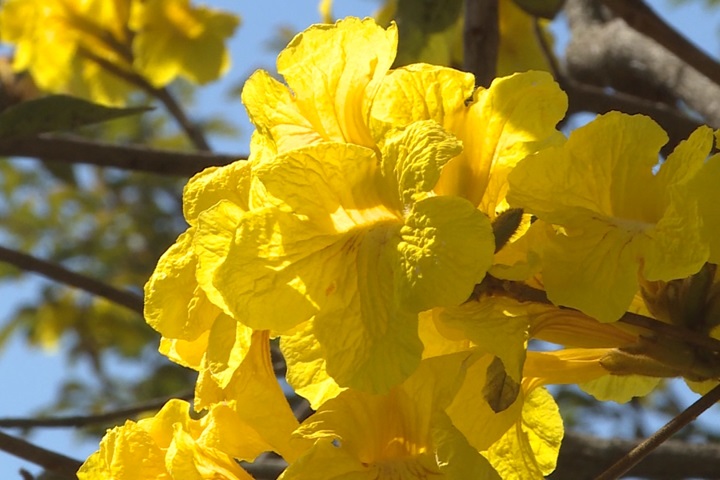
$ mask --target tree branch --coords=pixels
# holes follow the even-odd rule
[[[602,114],[615,110],[630,114],[644,114],[653,118],[669,134],[669,143],[662,148],[662,153],[667,156],[677,144],[688,137],[701,123],[692,119],[677,108],[668,105],[662,102],[649,100],[619,91],[609,92],[604,88],[582,83],[567,75],[556,59],[541,30],[538,20],[535,18],[534,29],[536,38],[549,64],[554,77],[568,96],[569,103],[568,114],[586,111]]]
[[[210,147],[201,130],[193,123],[188,118],[179,103],[176,101],[167,88],[157,88],[152,85],[143,77],[132,72],[127,71],[119,67],[111,62],[92,53],[81,48],[81,54],[99,65],[104,69],[118,77],[135,86],[161,101],[196,148],[201,151],[211,151]]]
[[[73,164],[78,163],[165,175],[191,176],[210,166],[223,166],[238,160],[245,160],[245,156],[222,155],[203,152],[192,153],[151,149],[143,146],[124,146],[87,140],[79,137],[60,137],[49,135],[42,135],[32,138],[9,140],[0,140],[0,156],[39,158],[46,161],[53,161]]]
[[[163,397],[134,405],[126,408],[109,411],[100,414],[57,417],[51,418],[0,418],[0,427],[5,428],[75,428],[90,425],[106,423],[120,419],[124,420],[136,416],[141,413],[152,411],[156,411],[162,408],[170,398]],[[194,394],[192,391],[181,395],[171,397],[185,400],[189,400],[193,398]]]
[[[664,103],[675,109],[680,102],[696,112],[711,126],[720,128],[720,86],[651,39],[633,29],[621,18],[608,18],[606,13],[595,0],[568,0],[565,9],[571,30],[571,38],[566,51],[566,73],[577,82],[603,88],[608,88],[650,101]]]
[[[76,472],[83,463],[77,460],[40,447],[21,439],[6,434],[0,431],[0,450],[43,467],[45,469],[68,479],[76,479]]]
[[[463,36],[464,58],[464,70],[474,74],[477,86],[489,87],[496,74],[499,44],[498,0],[465,0],[465,19]]]
[[[661,445],[633,469],[632,476],[662,480],[675,480],[679,478],[691,478],[720,479],[720,445],[706,444],[696,444],[670,440]],[[547,478],[551,480],[590,480],[607,465],[623,455],[638,444],[636,440],[606,439],[574,432],[566,432],[560,451],[556,471]]]
[[[635,447],[609,468],[599,475],[595,480],[615,480],[625,473],[629,471],[663,443],[682,428],[687,425],[720,400],[720,385],[718,385],[695,402],[652,435]]]
[[[636,31],[652,39],[699,72],[707,77],[720,86],[720,64],[689,41],[663,20],[645,3],[641,0],[600,0],[610,9]]]
[[[0,261],[13,265],[23,270],[33,272],[55,281],[74,287],[104,298],[112,302],[125,307],[143,316],[143,297],[129,291],[123,291],[94,279],[71,271],[59,265],[10,249],[0,246]]]

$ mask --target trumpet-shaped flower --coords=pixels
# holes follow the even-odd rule
[[[712,132],[707,126],[697,130],[670,155],[655,175],[652,170],[658,162],[658,150],[667,140],[667,136],[658,125],[647,117],[610,113],[573,132],[565,145],[544,150],[520,163],[509,176],[511,188],[508,197],[510,203],[562,228],[546,245],[542,254],[542,273],[544,285],[553,303],[576,308],[604,322],[617,320],[630,305],[638,289],[638,276],[650,281],[682,278],[697,272],[708,258],[709,248],[702,231],[703,224],[697,203],[687,185],[702,167],[712,145]]]
[[[315,25],[297,35],[278,57],[277,72],[287,81],[287,87],[271,77],[269,73],[261,70],[250,76],[243,89],[242,98],[251,120],[259,133],[268,139],[268,146],[272,145],[280,153],[299,146],[324,141],[348,142],[373,148],[375,144],[368,126],[372,101],[395,56],[397,41],[397,32],[394,25],[385,30],[370,19],[347,18],[332,25]]]
[[[420,120],[433,119],[463,142],[463,151],[446,165],[435,190],[438,194],[463,196],[493,219],[499,211],[506,209],[507,175],[520,160],[544,146],[560,141],[561,136],[555,127],[567,109],[567,98],[549,74],[542,72],[528,72],[494,80],[488,89],[481,88],[475,89],[472,75],[447,68],[421,64],[399,68],[388,75],[373,103],[372,124],[375,136],[397,125],[403,125]]]
[[[405,379],[417,366],[423,348],[417,336],[417,313],[438,305],[457,305],[467,299],[476,283],[482,279],[491,261],[494,243],[488,219],[462,198],[436,196],[431,193],[444,163],[460,151],[459,143],[433,122],[418,122],[388,134],[380,147],[380,161],[376,151],[345,143],[320,143],[268,158],[253,167],[258,186],[251,193],[253,207],[239,219],[227,256],[214,271],[212,285],[221,294],[233,317],[253,328],[286,332],[313,317],[313,332],[322,346],[328,372],[342,386],[351,386],[370,391],[385,391]],[[204,234],[197,237],[199,248],[205,248]],[[220,219],[215,225],[224,228]]]
[[[108,431],[100,444],[100,449],[89,457],[77,473],[80,480],[132,480],[148,478],[167,479],[215,479],[219,478],[243,480],[251,480],[251,476],[239,466],[235,459],[251,460],[269,448],[256,432],[243,424],[227,406],[220,405],[201,420],[194,420],[189,417],[189,403],[179,400],[170,400],[154,417],[143,419],[137,422],[127,421],[124,425]]]
[[[298,429],[298,435],[315,441],[315,445],[288,468],[281,478],[285,480],[317,478],[319,470],[326,479],[436,479],[498,479],[497,475],[484,458],[470,446],[449,420],[443,410],[452,397],[463,377],[463,370],[470,353],[461,353],[423,361],[417,372],[403,384],[382,395],[374,395],[349,389],[328,401]]]

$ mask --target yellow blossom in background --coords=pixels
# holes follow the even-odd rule
[[[0,37],[2,41],[16,45],[13,67],[16,71],[29,71],[39,88],[46,91],[71,93],[109,104],[122,104],[130,89],[129,85],[101,67],[93,58],[99,58],[126,74],[130,74],[132,60],[126,50],[130,40],[125,27],[130,16],[126,2],[43,0],[10,0],[3,3],[0,12]]]
[[[230,64],[224,43],[233,33],[239,22],[235,16],[201,7],[193,7],[185,0],[158,1],[122,0],[113,1],[97,0],[8,0],[0,8],[0,39],[17,46],[13,66],[16,71],[28,70],[40,88],[51,93],[69,93],[106,104],[121,105],[126,102],[128,94],[140,84],[145,82],[155,87],[165,86],[180,75],[195,83],[205,83],[218,78]]]
[[[137,72],[157,87],[166,85],[179,76],[198,84],[203,84],[217,79],[227,71],[230,65],[230,58],[225,45],[226,39],[232,36],[239,23],[238,17],[202,6],[193,7],[188,0],[146,0],[133,2],[129,26],[135,35],[132,45],[134,61],[133,65]]]
[[[542,278],[549,297],[555,304],[576,308],[604,322],[617,320],[629,307],[638,289],[639,277],[650,281],[682,278],[697,272],[709,257],[709,245],[702,232],[703,221],[688,184],[700,171],[712,146],[712,130],[702,126],[686,141],[680,144],[655,175],[652,168],[658,163],[659,148],[668,140],[665,132],[647,117],[609,113],[574,131],[563,146],[546,149],[520,163],[509,176],[510,188],[508,199],[512,206],[523,208],[543,220],[561,227],[544,248],[542,254]],[[598,148],[597,139],[603,139],[603,146]]]

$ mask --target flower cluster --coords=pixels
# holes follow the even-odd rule
[[[246,473],[228,468],[227,457],[249,461],[260,451],[275,451],[288,462],[283,480],[319,478],[540,478],[553,471],[564,429],[557,408],[544,385],[574,383],[600,399],[626,400],[650,392],[662,377],[681,375],[694,382],[716,382],[720,377],[719,355],[692,344],[692,337],[718,338],[715,266],[720,235],[714,186],[720,178],[720,160],[708,157],[714,139],[711,129],[701,127],[658,166],[658,153],[666,134],[649,118],[610,113],[565,137],[554,128],[566,112],[567,98],[547,72],[529,72],[496,79],[489,88],[476,88],[471,74],[420,63],[391,70],[398,40],[395,25],[383,30],[371,20],[347,19],[332,25],[316,25],[295,37],[277,60],[284,84],[261,70],[248,79],[241,97],[255,126],[249,160],[196,174],[184,189],[184,215],[190,227],[163,256],[146,287],[146,319],[162,336],[160,350],[168,357],[199,372],[193,407],[209,411],[201,421],[190,421],[177,401],[153,418],[112,430],[81,471],[81,479],[114,478],[132,460],[121,452],[145,455],[143,466],[159,478],[224,478],[245,478]],[[298,425],[271,368],[269,348],[275,338],[287,362],[287,382],[316,412]],[[218,411],[249,435],[229,438],[215,429]],[[652,331],[653,321],[691,332],[682,340]],[[532,338],[563,346],[557,351],[527,351]],[[647,320],[644,326],[620,321],[628,311]]]
[[[238,19],[230,14],[190,5],[189,0],[89,0],[7,0],[0,11],[0,40],[16,45],[13,67],[16,71],[28,70],[39,87],[44,90],[57,93],[64,92],[91,99],[104,104],[119,105],[124,103],[128,92],[138,86],[163,87],[179,76],[196,83],[205,83],[216,79],[229,68],[229,58],[224,43],[238,25]]]

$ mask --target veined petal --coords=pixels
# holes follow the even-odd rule
[[[310,144],[326,140],[316,129],[300,108],[292,94],[285,85],[276,80],[267,72],[260,70],[251,75],[244,85],[242,92],[242,101],[246,108],[249,117],[259,133],[266,137],[278,152],[283,152]]]
[[[147,323],[166,337],[193,340],[210,327],[220,310],[208,301],[204,293],[199,288],[195,279],[197,260],[192,248],[194,229],[190,228],[177,239],[176,243],[171,246],[159,260],[155,270],[145,286],[145,302],[144,313]]]
[[[710,247],[710,255],[709,260],[711,263],[720,264],[720,202],[717,201],[717,185],[720,184],[720,155],[714,155],[706,163],[699,174],[694,177],[688,188],[693,196],[697,199],[699,206],[699,212],[702,217],[703,223],[703,234]]]
[[[620,403],[625,403],[636,397],[644,397],[654,390],[663,379],[638,375],[611,375],[609,374],[587,382],[578,383],[578,387],[595,398],[600,401],[614,401]]]
[[[163,337],[160,341],[158,351],[174,362],[197,371],[201,369],[202,360],[208,347],[209,331],[205,331],[200,336],[193,340],[171,339]]]
[[[402,479],[425,478],[429,475],[440,475],[431,440],[430,427],[432,406],[421,402],[416,402],[403,389],[399,387],[384,395],[371,395],[351,390],[343,392],[336,398],[330,400],[301,426],[297,433],[308,439],[319,439],[309,454],[331,439],[337,440],[336,453],[339,463],[348,464],[345,468],[348,473],[353,471],[366,472],[373,475],[367,478],[398,478]],[[309,478],[294,474],[295,468],[291,466],[284,478]],[[350,462],[355,462],[356,468],[350,468]],[[307,469],[310,465],[299,464]],[[329,465],[336,462],[328,459]],[[357,478],[366,478],[358,474]],[[316,465],[316,470],[323,465]]]
[[[519,384],[522,379],[522,372],[528,337],[528,330],[531,317],[526,306],[514,300],[501,297],[490,297],[475,301],[471,301],[459,306],[440,310],[436,318],[436,323],[440,332],[447,337],[453,340],[468,339],[474,343],[477,350],[492,354],[501,359],[507,373]]]
[[[709,247],[703,237],[702,222],[688,185],[704,163],[711,142],[708,131],[700,129],[670,155],[658,174],[653,174],[660,147],[668,138],[657,124],[647,117],[625,115],[614,112],[599,117],[589,124],[573,132],[564,147],[548,149],[526,159],[510,175],[510,202],[547,221],[564,227],[544,250],[542,274],[549,298],[556,304],[577,308],[602,321],[615,321],[628,308],[638,288],[638,274],[648,280],[671,280],[696,273],[709,257]],[[607,148],[592,148],[592,142],[602,138]],[[606,292],[602,299],[595,295],[597,291]]]
[[[567,98],[549,74],[542,72],[527,72],[493,80],[489,89],[478,89],[473,96],[473,102],[465,113],[466,117],[457,131],[453,131],[464,144],[463,154],[450,161],[444,168],[439,182],[435,189],[438,194],[459,195],[469,200],[493,219],[498,207],[502,205],[507,191],[507,176],[517,163],[526,156],[549,144],[560,141],[560,135],[554,128],[564,115],[567,108]]]
[[[313,333],[313,319],[298,327],[297,331],[291,335],[285,335],[281,337],[280,346],[287,365],[286,380],[296,393],[309,401],[312,410],[318,410],[325,401],[335,397],[343,390],[327,372],[323,349]]]
[[[462,149],[462,145],[456,138],[449,134],[437,123],[433,121],[417,121],[404,128],[389,132],[382,142],[382,156],[381,166],[383,177],[392,187],[388,190],[397,192],[392,196],[392,200],[395,205],[399,199],[398,209],[407,209],[415,201],[419,200],[436,185],[441,173],[442,167],[453,157],[459,154]]]
[[[276,145],[279,152],[320,141],[346,142],[372,147],[374,143],[369,127],[370,106],[383,78],[394,60],[397,43],[397,32],[394,24],[385,30],[370,19],[347,18],[332,25],[315,25],[297,35],[279,56],[277,64],[279,74],[283,76],[288,86],[284,86],[263,72],[253,75],[244,88],[242,96],[249,116],[258,129]]]
[[[369,232],[357,240],[354,264],[349,264],[350,268],[339,269],[335,293],[328,297],[329,301],[324,310],[317,315],[313,323],[313,331],[323,348],[327,362],[327,372],[342,386],[349,386],[369,392],[385,392],[407,378],[417,367],[421,359],[422,346],[417,333],[417,313],[406,310],[400,307],[393,281],[398,260],[395,251],[400,238],[391,229],[379,228]]]
[[[192,225],[196,225],[196,220],[200,214],[222,200],[228,200],[244,211],[248,209],[248,196],[250,188],[250,180],[251,164],[246,161],[239,161],[223,167],[210,167],[195,175],[188,181],[183,191],[183,211],[186,221]]]
[[[225,388],[230,382],[251,348],[251,343],[253,335],[253,330],[225,314],[220,314],[215,320],[209,333],[207,349],[202,367],[208,369],[210,373],[220,388]]]
[[[197,283],[212,303],[222,310],[226,315],[231,315],[231,311],[224,299],[213,283],[217,270],[225,260],[235,237],[235,232],[245,211],[241,206],[229,200],[222,199],[217,203],[210,206],[200,213],[195,220],[195,233],[192,244],[197,261],[195,273]]]
[[[472,74],[445,67],[425,64],[412,64],[392,71],[384,79],[381,87],[373,102],[371,126],[374,138],[382,138],[390,129],[423,120],[432,120],[439,124],[449,132],[457,132],[460,128],[459,122],[464,119],[465,103],[472,95],[475,88],[474,78]]]
[[[543,478],[555,469],[561,443],[564,433],[563,425],[557,405],[551,395],[543,388],[536,388],[526,394],[522,410],[521,420],[507,431],[505,435],[488,449],[487,458],[503,479]]]
[[[446,411],[453,423],[462,433],[477,451],[484,451],[504,435],[520,416],[523,403],[523,397],[522,392],[509,407],[499,413],[495,412],[485,400],[483,391],[487,378],[487,370],[495,356],[478,352],[476,361],[467,368],[465,380]]]
[[[417,313],[435,307],[457,305],[468,299],[475,285],[483,279],[492,262],[495,244],[489,219],[466,201],[456,197],[442,196],[426,198],[414,204],[400,231],[402,239],[398,246],[400,257],[400,270],[396,272],[401,305]]]
[[[567,349],[549,352],[528,352],[524,367],[523,375],[531,386],[554,384],[568,384],[588,382],[610,374],[600,364],[600,359],[613,349],[607,348],[580,348],[578,349]]]
[[[633,241],[633,234],[619,229],[610,229],[594,219],[586,222],[581,234],[570,237],[558,235],[550,241],[543,252],[542,265],[543,282],[550,300],[557,305],[574,307],[602,322],[616,321],[627,310],[639,287],[637,256],[642,251]]]
[[[202,409],[221,402],[227,403],[236,413],[240,421],[258,433],[264,442],[272,446],[273,450],[290,462],[297,458],[307,447],[307,443],[290,437],[298,425],[274,373],[270,356],[269,331],[255,331],[252,335],[250,347],[239,366],[234,370],[232,377],[224,388],[220,388],[207,371],[202,372],[196,386],[195,409]]]
[[[344,141],[372,147],[374,143],[371,137],[368,124],[371,102],[383,79],[393,62],[397,46],[397,31],[393,24],[387,30],[380,27],[371,19],[346,18],[333,25],[316,25],[297,35],[279,56],[277,63],[278,71],[286,80],[300,109],[319,133],[327,140]]]
[[[78,479],[83,480],[95,480],[99,478],[111,478],[119,480],[128,480],[142,478],[154,478],[160,480],[170,480],[171,478],[165,467],[164,460],[165,454],[155,443],[149,433],[132,421],[127,421],[124,425],[108,431],[101,441],[99,449],[88,458],[78,472]],[[144,462],[138,462],[137,458],[142,458]]]

